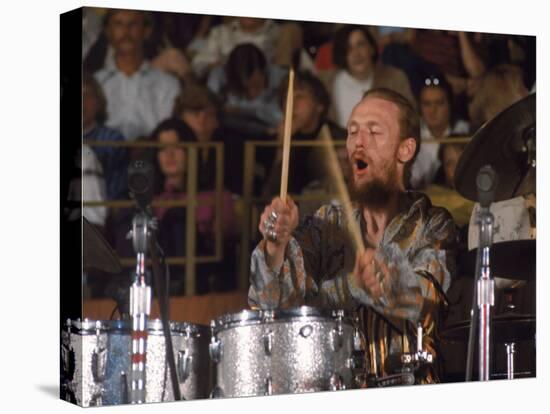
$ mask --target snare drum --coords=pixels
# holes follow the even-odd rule
[[[353,388],[353,373],[354,329],[350,318],[342,311],[324,311],[309,307],[301,307],[287,310],[271,310],[245,311],[224,316],[211,322],[212,336],[210,347],[210,356],[215,364],[216,378],[216,385],[213,391],[213,397],[233,397],[310,392]]]
[[[123,404],[129,403],[130,366],[131,352],[131,321],[117,321],[69,320],[62,334],[63,389],[67,399],[85,407],[89,406]],[[207,327],[185,323],[170,322],[170,326],[181,395],[186,399],[207,398],[210,386],[210,366],[208,356],[209,331]],[[174,401],[170,372],[165,356],[165,343],[161,320],[150,320],[147,325],[146,402]]]

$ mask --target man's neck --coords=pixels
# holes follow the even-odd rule
[[[139,70],[144,60],[143,53],[140,51],[133,53],[121,54],[117,53],[115,56],[115,61],[117,69],[128,76],[132,75]]]
[[[378,246],[387,227],[393,219],[400,211],[401,199],[402,193],[398,192],[391,197],[386,205],[382,207],[374,208],[367,206],[363,206],[363,215],[366,225],[366,233],[367,241],[375,246]]]

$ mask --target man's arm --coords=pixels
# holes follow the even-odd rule
[[[436,213],[432,216],[420,231],[420,237],[413,242],[413,251],[406,254],[398,244],[393,242],[383,246],[376,250],[367,250],[363,257],[358,258],[354,271],[335,279],[326,281],[321,288],[321,294],[326,301],[336,306],[351,298],[358,303],[369,306],[385,316],[413,322],[424,319],[427,314],[433,312],[441,301],[442,293],[448,289],[455,265],[454,250],[456,243],[455,225],[447,210],[437,209]]]

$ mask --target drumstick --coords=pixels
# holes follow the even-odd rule
[[[335,150],[332,143],[332,137],[327,125],[324,124],[320,132],[321,139],[325,142],[325,146],[328,159],[328,166],[332,177],[334,177],[337,193],[341,200],[343,205],[344,213],[348,229],[351,235],[355,245],[355,247],[359,253],[362,253],[365,249],[359,225],[354,219],[353,214],[353,210],[349,195],[340,166],[338,162]]]
[[[286,202],[288,179],[289,156],[291,135],[291,128],[293,109],[293,93],[294,71],[292,67],[291,67],[289,75],[289,80],[287,92],[286,108],[285,113],[284,130],[283,151],[282,166],[281,177],[280,198],[285,202]]]

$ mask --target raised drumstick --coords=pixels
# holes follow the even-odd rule
[[[291,67],[289,74],[289,81],[288,85],[285,115],[283,143],[283,152],[281,178],[280,197],[285,203],[286,201],[288,182],[289,154],[290,150],[291,128],[293,109],[293,93],[294,71]]]
[[[321,129],[320,134],[321,138],[325,144],[326,152],[328,159],[327,161],[331,174],[335,181],[337,193],[342,202],[344,211],[345,219],[347,224],[348,230],[352,236],[357,252],[362,253],[365,249],[364,243],[361,234],[360,228],[358,224],[354,219],[352,205],[342,172],[337,159],[336,153],[333,146],[331,133],[326,124]]]

